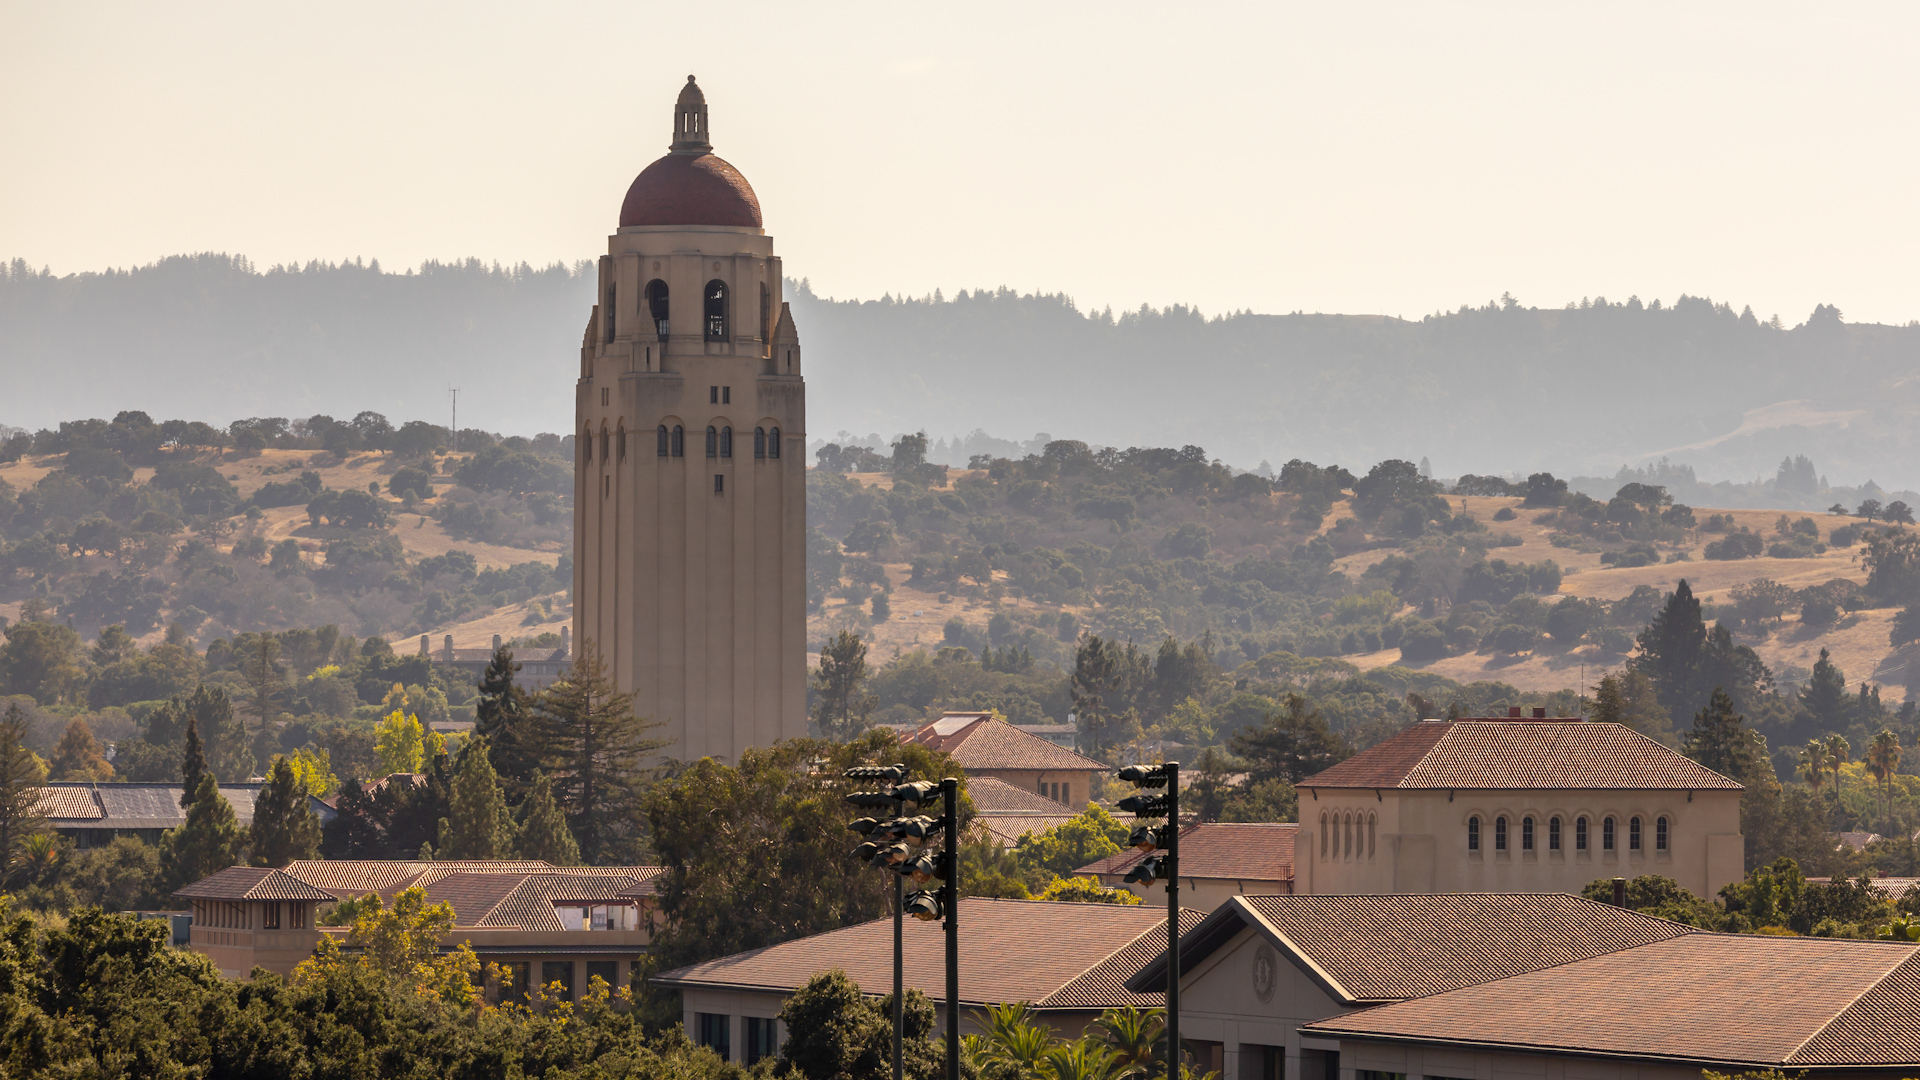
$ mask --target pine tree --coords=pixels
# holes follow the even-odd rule
[[[647,737],[646,732],[658,724],[634,716],[631,694],[618,691],[591,642],[583,642],[569,671],[534,697],[530,728],[543,761],[551,769],[553,796],[572,826],[584,860],[592,865],[614,856],[633,833],[640,819],[642,790],[648,777],[647,758],[671,742]]]
[[[1232,737],[1229,745],[1234,754],[1248,761],[1254,782],[1281,778],[1293,784],[1343,760],[1351,754],[1339,736],[1332,733],[1323,717],[1310,707],[1302,695],[1289,693],[1283,700],[1283,709],[1270,712],[1259,726],[1242,729]]]
[[[1596,686],[1593,714],[1594,721],[1620,723],[1667,745],[1677,747],[1678,743],[1668,712],[1660,703],[1647,676],[1636,670],[1605,675]]]
[[[1682,579],[1669,597],[1666,606],[1637,638],[1641,653],[1632,662],[1632,667],[1651,679],[1657,697],[1670,715],[1686,715],[1697,710],[1701,704],[1698,678],[1708,634],[1701,613],[1701,604],[1694,596],[1687,581]]]
[[[876,700],[874,695],[863,693],[867,672],[867,643],[850,631],[843,631],[822,647],[819,667],[812,677],[817,696],[815,721],[822,736],[837,741],[847,741],[865,728],[868,714]]]
[[[248,709],[255,719],[254,733],[265,732],[279,713],[278,700],[284,693],[284,680],[279,663],[279,641],[270,634],[260,634],[242,666],[242,674],[249,692]]]
[[[542,773],[535,773],[529,794],[520,810],[517,856],[521,858],[543,860],[555,866],[574,866],[580,863],[579,848],[553,795],[551,782]]]
[[[479,695],[475,702],[476,725],[473,733],[488,740],[491,760],[509,793],[518,796],[525,792],[539,766],[536,747],[524,746],[528,734],[525,729],[530,710],[529,696],[514,681],[514,673],[519,670],[510,650],[503,645],[494,655],[478,683]]]
[[[202,684],[187,698],[187,705],[195,718],[206,762],[213,775],[226,778],[230,782],[243,782],[255,773],[258,762],[242,722],[235,713],[232,702],[224,688]]]
[[[202,742],[198,730],[198,718],[191,711],[187,715],[183,757],[181,773],[183,784],[180,801],[183,808],[190,806],[202,778],[210,773]]]
[[[1764,739],[1745,725],[1744,717],[1735,711],[1731,697],[1722,689],[1715,687],[1708,706],[1695,714],[1693,728],[1684,741],[1684,754],[1708,768],[1740,782],[1750,789],[1776,780],[1766,752]]]
[[[281,755],[275,758],[266,783],[257,796],[247,844],[255,866],[282,867],[294,860],[317,856],[321,834],[320,821],[310,807],[306,790],[288,759]]]
[[[109,780],[113,775],[112,765],[106,760],[90,728],[84,719],[77,717],[70,721],[57,747],[50,766],[52,778],[64,780],[97,781]]]
[[[496,773],[488,757],[487,739],[476,734],[462,751],[452,785],[447,826],[437,850],[439,857],[454,859],[502,859],[510,857],[514,847],[516,830]]]
[[[28,837],[44,831],[48,825],[38,808],[45,789],[41,767],[34,754],[23,745],[30,732],[28,719],[17,703],[10,703],[0,723],[0,880],[10,874],[18,865]]]
[[[1845,675],[1830,661],[1828,649],[1822,648],[1811,675],[1800,695],[1802,705],[1806,708],[1820,730],[1832,732],[1845,728],[1849,703]]]
[[[163,834],[159,852],[164,895],[238,863],[243,846],[243,838],[231,805],[219,789],[212,775],[207,773],[198,781],[185,823]]]

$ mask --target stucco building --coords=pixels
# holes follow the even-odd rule
[[[1094,776],[1108,772],[1107,766],[986,713],[949,712],[903,736],[902,741],[923,745],[947,753],[971,778],[991,777],[1027,791],[1031,791],[1073,811],[1084,810],[1090,800]]]
[[[1296,893],[1579,892],[1595,879],[1658,874],[1705,898],[1744,876],[1744,841],[1739,824],[1741,785],[1622,725],[1569,719],[1509,717],[1425,721],[1299,784],[1301,833],[1294,852]]]
[[[1211,913],[1236,895],[1285,895],[1293,892],[1294,850],[1300,826],[1293,823],[1202,823],[1183,826],[1180,836],[1180,904]],[[1166,897],[1165,881],[1127,883],[1125,877],[1150,853],[1129,849],[1077,869],[1075,874],[1093,877],[1107,887],[1128,889],[1149,904],[1164,907]]]
[[[673,110],[670,153],[649,165],[632,183],[598,269],[597,296],[582,343],[576,405],[574,639],[599,651],[620,689],[634,692],[634,711],[660,722],[674,757],[737,760],[742,750],[805,734],[805,392],[800,342],[782,293],[782,268],[753,189],[735,167],[713,154],[705,98],[690,75]]]

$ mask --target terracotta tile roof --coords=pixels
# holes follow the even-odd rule
[[[1052,815],[1006,814],[979,814],[973,819],[972,828],[984,831],[994,842],[1003,846],[1013,846],[1023,836],[1030,832],[1040,832],[1073,820],[1076,815],[1068,813],[1057,813]],[[980,780],[969,780],[970,786]]]
[[[428,888],[430,898],[434,897],[440,881],[454,875],[484,876],[505,875],[522,882],[528,875],[555,875],[565,880],[606,879],[610,886],[593,885],[591,889],[616,888],[623,897],[653,896],[653,882],[665,869],[657,866],[598,867],[555,867],[541,860],[458,860],[436,861],[396,860],[299,860],[285,867],[286,872],[339,898],[354,898],[373,892],[388,898],[408,887],[418,885]]]
[[[1156,928],[1164,935],[1165,909],[1158,907],[963,898],[960,913],[963,946],[959,997],[966,1007],[1025,1000],[1047,1009],[1097,1009],[1112,1005],[1158,1003],[1153,995],[1135,995],[1120,984],[1133,957],[1108,964],[1117,954],[1137,945],[1146,956],[1165,944],[1151,941]],[[839,967],[869,993],[890,993],[892,976],[892,922],[891,917],[666,972],[650,981],[674,987],[705,986],[790,993],[819,973]],[[944,1000],[944,933],[942,923],[907,920],[904,929],[904,981],[937,1001]]]
[[[1913,1005],[1920,999],[1920,944],[1784,937],[1690,934],[1556,967],[1322,1020],[1301,1027],[1305,1035],[1443,1044],[1706,1064],[1781,1068],[1920,1065],[1920,1024]]]
[[[976,812],[980,814],[1006,813],[1037,814],[1075,814],[1073,808],[1039,794],[1011,784],[997,777],[969,778],[966,787]]]
[[[949,753],[959,765],[970,772],[978,770],[1106,771],[1106,766],[1004,722],[979,714],[957,714],[924,725],[903,740],[922,744]]]
[[[1163,905],[1153,908],[1162,915],[1157,924],[1065,986],[1034,1004],[1044,1008],[1099,1010],[1131,1004],[1141,1008],[1158,1008],[1164,1006],[1164,979],[1160,988],[1135,991],[1128,988],[1127,982],[1142,966],[1165,951],[1167,942]],[[1180,914],[1180,932],[1183,936],[1204,920],[1203,912],[1184,908]]]
[[[1180,869],[1182,877],[1270,882],[1291,881],[1294,876],[1294,845],[1299,826],[1293,823],[1207,823],[1184,826],[1180,835]],[[1151,853],[1127,850],[1075,870],[1076,875],[1124,875]]]
[[[1299,783],[1301,788],[1503,789],[1739,790],[1741,785],[1620,724],[1573,720],[1489,719],[1423,720],[1395,736]]]
[[[301,900],[324,901],[333,900],[333,896],[279,870],[268,868],[234,866],[220,871],[178,890],[172,895],[182,898],[238,901],[243,900]]]
[[[104,817],[104,811],[95,798],[90,786],[49,786],[44,788],[35,808],[37,813],[49,819],[65,820],[97,820]]]
[[[431,864],[404,860],[297,860],[282,868],[289,874],[342,898],[356,898],[365,894],[385,892],[399,882],[409,880]]]
[[[1182,942],[1182,969],[1190,970],[1249,926],[1261,931],[1285,956],[1335,998],[1351,1005],[1424,996],[1698,932],[1687,926],[1565,894],[1459,894],[1432,895],[1234,896]],[[1133,985],[1164,979],[1164,954],[1142,968]]]

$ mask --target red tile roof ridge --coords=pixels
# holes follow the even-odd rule
[[[1580,790],[1741,790],[1743,786],[1625,725],[1600,721],[1565,722],[1523,718],[1462,718],[1449,720],[1423,720],[1337,764],[1301,780],[1297,787],[1420,790]]]

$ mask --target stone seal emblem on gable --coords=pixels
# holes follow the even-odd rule
[[[1260,1003],[1266,1004],[1271,1002],[1277,981],[1278,957],[1271,945],[1262,941],[1257,947],[1253,957],[1251,974],[1254,993]]]

